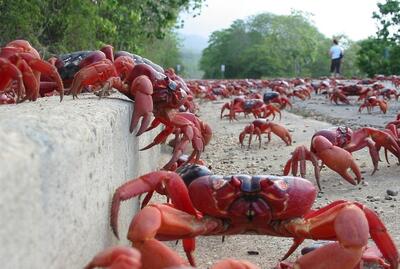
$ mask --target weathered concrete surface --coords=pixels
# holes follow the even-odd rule
[[[42,98],[36,102],[0,106],[0,234],[0,262],[2,268],[81,268],[99,251],[110,245],[127,243],[125,236],[130,220],[137,206],[137,201],[125,203],[121,209],[120,228],[121,241],[116,240],[109,227],[109,209],[113,191],[126,180],[155,169],[159,167],[160,146],[140,152],[139,149],[151,142],[159,130],[143,134],[139,139],[128,132],[132,109],[132,102],[115,99],[99,99],[93,95],[87,95],[75,100],[68,96],[60,104],[58,97]]]

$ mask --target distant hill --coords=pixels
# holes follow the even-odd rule
[[[203,72],[199,68],[199,63],[201,56],[202,50],[208,46],[207,42],[208,42],[207,38],[201,36],[195,35],[179,34],[182,41],[182,47],[181,51],[182,59],[183,71],[181,75],[185,78],[193,79],[197,79],[202,78]]]
[[[202,36],[196,35],[180,34],[180,38],[182,39],[183,46],[183,50],[188,50],[194,52],[201,53],[202,50],[207,47],[207,45],[208,39]]]

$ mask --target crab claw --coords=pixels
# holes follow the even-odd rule
[[[151,81],[148,76],[144,75],[139,75],[132,83],[131,88],[131,92],[134,92],[135,105],[131,121],[130,130],[131,134],[136,127],[141,117],[143,117],[141,123],[140,127],[136,135],[137,136],[141,135],[150,125],[151,117],[153,109],[153,99],[152,101],[153,86]]]
[[[318,135],[313,138],[312,143],[312,147],[315,149],[317,157],[322,160],[323,164],[325,164],[331,169],[341,175],[345,180],[354,185],[358,184],[361,180],[361,173],[359,168],[352,157],[351,153],[339,147],[335,146],[326,138]],[[355,173],[355,179],[346,171],[350,168]]]
[[[176,208],[196,216],[198,215],[190,199],[187,188],[181,177],[176,172],[162,171],[158,171],[149,173],[127,182],[118,188],[115,192],[112,199],[110,223],[113,231],[116,237],[119,238],[118,233],[118,215],[121,201],[125,201],[141,194],[154,191],[161,187],[160,184],[164,184],[169,197]]]
[[[383,265],[389,264],[389,269],[397,269],[399,264],[399,254],[396,245],[387,230],[385,226],[376,213],[361,203],[338,200],[322,208],[305,215],[306,227],[310,232],[305,238],[303,233],[299,239],[310,238],[317,240],[321,239],[338,240],[335,242],[328,242],[309,252],[305,253],[301,257],[296,260],[294,265],[288,264],[277,268],[315,268],[334,269],[338,268],[349,269],[361,268],[359,266],[363,259],[369,239],[371,237],[379,250],[372,254],[374,260]],[[303,224],[293,223],[295,230],[300,231]],[[384,260],[378,257],[380,251]]]
[[[99,267],[115,268],[120,269],[140,269],[142,266],[140,259],[141,255],[139,251],[131,247],[121,246],[114,246],[102,251],[95,256],[83,269],[91,269]]]

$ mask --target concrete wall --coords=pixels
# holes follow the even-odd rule
[[[144,134],[138,138],[128,132],[133,103],[117,99],[99,99],[91,94],[74,101],[69,95],[60,103],[58,97],[43,98],[35,102],[0,106],[0,247],[0,261],[2,269],[37,268],[82,268],[98,251],[115,244],[127,244],[125,237],[129,223],[137,207],[137,200],[123,203],[120,219],[120,234],[123,239],[118,242],[112,234],[109,225],[109,209],[113,191],[126,180],[159,168],[160,145],[139,153],[140,148],[151,142],[160,129]]]

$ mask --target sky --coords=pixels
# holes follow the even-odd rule
[[[371,0],[335,0],[331,1],[325,0],[206,0],[202,7],[201,14],[193,19],[191,15],[184,14],[180,17],[185,21],[184,28],[179,30],[180,33],[194,35],[198,35],[207,38],[214,31],[229,28],[233,21],[240,19],[244,20],[249,16],[261,13],[268,12],[278,15],[289,15],[292,9],[308,12],[314,14],[311,18],[315,25],[322,34],[329,38],[339,34],[344,34],[354,41],[364,39],[375,34],[377,29],[376,22],[372,17],[373,11],[377,11],[377,3],[383,1]]]

